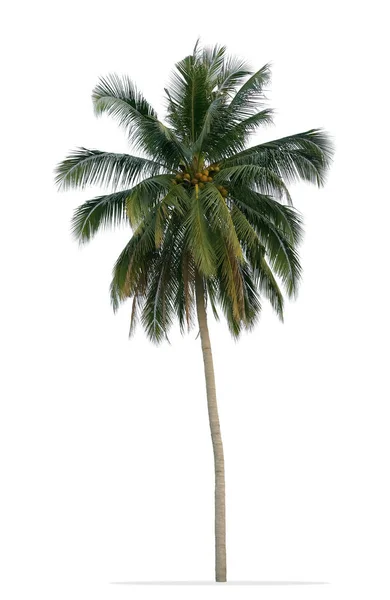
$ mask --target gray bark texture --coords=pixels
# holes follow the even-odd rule
[[[209,420],[214,456],[215,486],[215,574],[217,582],[226,582],[226,527],[225,504],[225,480],[224,457],[217,403],[214,371],[212,354],[206,314],[204,291],[203,283],[201,278],[197,272],[195,280],[196,304],[204,366]]]

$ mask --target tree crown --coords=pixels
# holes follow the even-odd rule
[[[87,242],[102,228],[128,222],[133,230],[132,236],[115,263],[111,285],[111,298],[114,310],[127,298],[132,298],[130,334],[139,319],[151,340],[158,342],[165,338],[174,320],[178,318],[182,332],[194,323],[195,274],[201,277],[206,299],[217,319],[221,308],[227,320],[232,336],[238,337],[243,328],[250,329],[256,322],[261,310],[261,296],[265,296],[282,320],[283,316],[283,298],[281,286],[289,298],[296,294],[301,273],[297,248],[302,236],[302,219],[292,203],[287,184],[301,180],[323,186],[334,148],[324,130],[316,129],[248,147],[248,140],[258,127],[272,123],[272,110],[266,108],[264,92],[270,80],[270,66],[266,65],[254,73],[241,59],[229,56],[223,46],[201,48],[197,42],[192,54],[178,62],[166,90],[166,119],[164,123],[130,79],[113,74],[100,78],[91,96],[96,115],[108,114],[120,124],[138,155],[113,153],[79,147],[56,167],[56,181],[60,189],[83,188],[89,185],[101,185],[111,188],[109,193],[88,200],[76,209],[72,222],[73,234],[82,243]]]

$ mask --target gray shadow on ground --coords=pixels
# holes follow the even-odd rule
[[[253,585],[271,586],[298,585],[327,585],[328,582],[298,581],[231,581],[225,582],[205,581],[126,581],[122,582],[110,582],[111,584],[126,585],[214,585],[218,586],[239,585],[246,585],[244,586]]]

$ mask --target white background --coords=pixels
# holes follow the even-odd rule
[[[1,411],[1,577],[5,600],[36,598],[47,599],[198,598],[199,592],[217,597],[310,599],[388,598],[390,546],[388,343],[388,155],[388,107],[384,4],[377,2],[272,2],[204,3],[111,1],[48,3],[17,2],[3,12],[1,98],[2,195],[1,222],[1,336],[4,347]],[[74,208],[97,192],[58,194],[53,183],[53,168],[75,146],[126,152],[125,136],[110,119],[95,120],[90,96],[100,74],[127,72],[163,116],[163,91],[174,63],[190,53],[199,34],[205,44],[223,43],[258,69],[269,60],[274,64],[269,106],[276,108],[275,126],[258,134],[263,141],[321,126],[333,135],[337,153],[324,190],[300,184],[291,189],[296,207],[304,214],[306,235],[301,251],[304,273],[298,301],[286,305],[285,324],[281,325],[266,304],[257,330],[235,344],[223,322],[211,326],[226,465],[228,580],[328,582],[311,586],[213,587],[119,586],[109,582],[152,581],[213,581],[214,571],[213,524],[213,469],[200,346],[195,330],[183,339],[176,329],[169,344],[153,347],[140,329],[133,341],[127,339],[130,305],[113,316],[108,293],[113,263],[130,235],[125,229],[103,233],[81,250],[71,237],[69,224]]]

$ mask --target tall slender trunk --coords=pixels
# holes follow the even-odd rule
[[[226,582],[226,529],[225,506],[225,483],[224,458],[216,395],[216,390],[212,354],[205,306],[204,289],[202,279],[197,272],[195,278],[196,306],[199,325],[205,375],[209,420],[214,456],[215,486],[215,573],[217,582]]]

